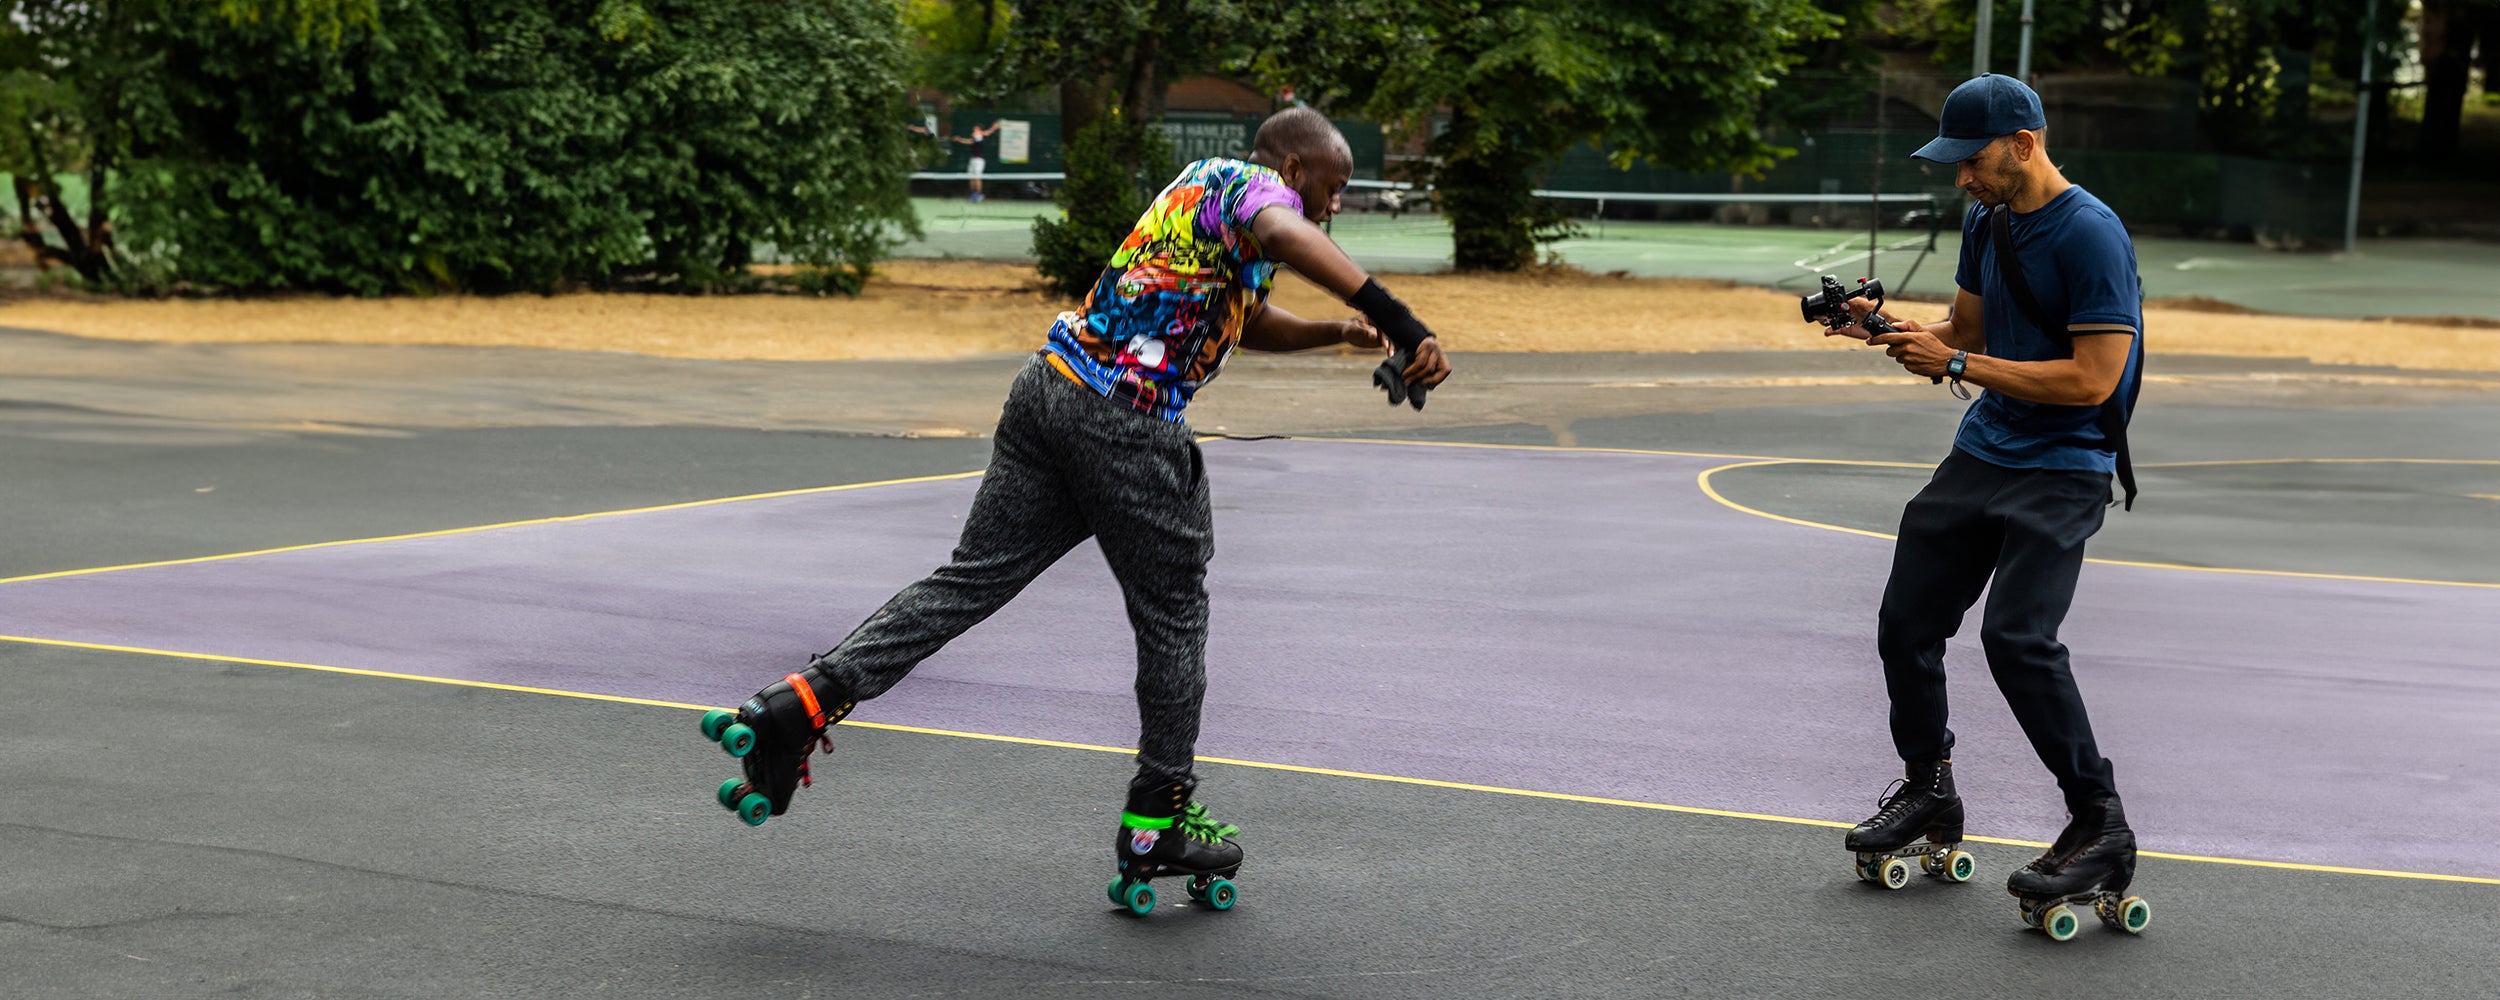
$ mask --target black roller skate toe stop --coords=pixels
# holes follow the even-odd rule
[[[1405,387],[1409,405],[1414,409],[1419,411],[1424,408],[1427,394],[1431,387],[1418,383],[1406,383]]]

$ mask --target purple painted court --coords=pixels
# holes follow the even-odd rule
[[[1684,456],[1293,441],[1208,441],[1219,519],[1204,755],[1852,822],[1895,773],[1871,633],[1889,542],[1764,519],[1712,501],[1695,477],[1727,460]],[[976,481],[962,478],[767,498],[11,583],[0,588],[0,630],[20,637],[337,666],[708,704],[729,704],[835,642],[880,602],[945,559]],[[2090,565],[2063,636],[2145,846],[2167,853],[2500,877],[2488,831],[2500,826],[2500,670],[2500,589]],[[1112,746],[1134,742],[1130,641],[1116,588],[1088,545],[855,719]],[[1975,835],[2043,839],[2063,821],[2055,792],[1992,688],[1974,639],[1951,653],[1960,777]]]

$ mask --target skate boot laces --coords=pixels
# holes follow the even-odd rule
[[[1238,827],[1232,824],[1218,822],[1209,817],[1207,809],[1202,803],[1192,802],[1176,817],[1175,825],[1185,836],[1203,843],[1219,845],[1238,832]]]
[[[1896,822],[1910,809],[1913,789],[1908,786],[1905,779],[1895,778],[1879,799],[1877,815],[1866,823],[1872,826],[1883,826]]]

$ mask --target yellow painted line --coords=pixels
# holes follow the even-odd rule
[[[2411,458],[2277,458],[2269,459],[2224,460],[2147,463],[2137,467],[2146,468],[2266,465],[2275,464],[2405,464],[2428,465],[2481,465],[2500,466],[2500,459],[2433,459]]]
[[[187,558],[52,572],[0,579],[0,585],[138,569],[193,564],[352,545],[441,537],[509,528],[569,522],[684,509],[739,502],[889,486],[960,479],[981,476],[981,471],[967,472],[805,488],[635,508],[550,517],[394,535],[331,541]]]
[[[2500,494],[2467,494],[2472,498],[2493,500],[2500,501]]]
[[[1721,459],[1749,459],[1769,461],[1819,461],[1807,459],[1789,459],[1770,456],[1629,448],[1483,443],[1337,437],[1309,437],[1290,435],[1232,435],[1217,434],[1199,436],[1201,442],[1228,440],[1254,441],[1266,438],[1306,442],[1390,445],[1415,447],[1643,455]]]
[[[2087,558],[2086,563],[2114,566],[2206,573],[2500,590],[2500,583],[2348,574],[2204,566],[2158,562]],[[1933,466],[1909,463],[1841,460],[1796,460],[1775,459],[1727,464],[1702,471],[1697,478],[1699,489],[1713,501],[1742,513],[1794,525],[1887,540],[1898,540],[1896,535],[1774,514],[1732,501],[1717,491],[1710,481],[1716,474],[1734,469],[1789,464],[1853,465],[1875,467],[1929,468]],[[2192,463],[2170,463],[2177,466],[2216,464],[2253,464],[2307,462],[2368,462],[2381,460],[2333,460],[2279,459],[2242,462]],[[2449,464],[2482,464],[2479,460],[2382,460]]]
[[[1850,823],[1769,814],[1678,805],[1240,759],[1201,756],[1198,762],[1489,794],[1834,829],[1849,829]],[[277,667],[693,711],[707,711],[717,706],[316,664],[29,637],[0,635],[0,641],[37,645]],[[2475,884],[2500,885],[2500,878],[2495,878],[2143,851],[2140,855],[2164,859],[2285,870]],[[1132,755],[1133,748],[902,725],[845,720],[842,726],[1051,748]],[[2047,848],[2046,842],[1987,837],[1965,837],[1966,841],[2030,848]]]
[[[1701,492],[1714,501],[1724,506],[1746,514],[1790,524],[1894,541],[1894,535],[1774,514],[1744,505],[1729,499],[1715,489],[1710,479],[1718,473],[1735,469],[1793,464],[1791,460],[1775,460],[1733,463],[1705,470],[1698,475],[1697,484]],[[1823,460],[1818,464],[1862,464],[1888,467],[1933,468],[1929,466],[1908,463],[1842,462]]]
[[[675,702],[424,675],[225,655],[20,636],[0,635],[0,641],[25,644],[298,669],[367,677],[412,681],[505,691],[670,708],[699,709],[708,707]]]

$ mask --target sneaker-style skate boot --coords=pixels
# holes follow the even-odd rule
[[[856,703],[847,690],[829,675],[820,656],[806,667],[761,690],[733,712],[716,709],[704,713],[702,734],[742,761],[745,778],[724,781],[716,791],[716,800],[753,827],[786,812],[797,788],[812,784],[808,757],[820,748],[830,753],[831,743],[825,731],[850,713]]]
[[[1238,828],[1211,820],[1204,805],[1190,800],[1196,779],[1152,779],[1142,775],[1133,782],[1115,844],[1117,874],[1107,887],[1111,901],[1142,917],[1153,909],[1157,895],[1147,880],[1161,875],[1189,876],[1187,891],[1190,898],[1218,911],[1230,909],[1237,893],[1232,880],[1243,860],[1243,850],[1231,840]]]
[[[1859,878],[1897,891],[1909,881],[1911,858],[1928,874],[1957,883],[1967,881],[1976,869],[1973,856],[1959,849],[1964,827],[1963,805],[1954,787],[1949,760],[1907,763],[1906,776],[1882,799],[1877,813],[1848,832],[1845,847],[1855,855],[1854,870]]]
[[[2088,803],[2077,809],[2050,849],[2008,878],[2007,889],[2019,901],[2019,914],[2025,926],[2043,929],[2054,941],[2070,940],[2081,922],[2069,903],[2088,903],[2107,926],[2132,934],[2141,933],[2149,923],[2150,908],[2142,898],[2125,894],[2134,874],[2137,847],[2117,797],[2111,796]]]

